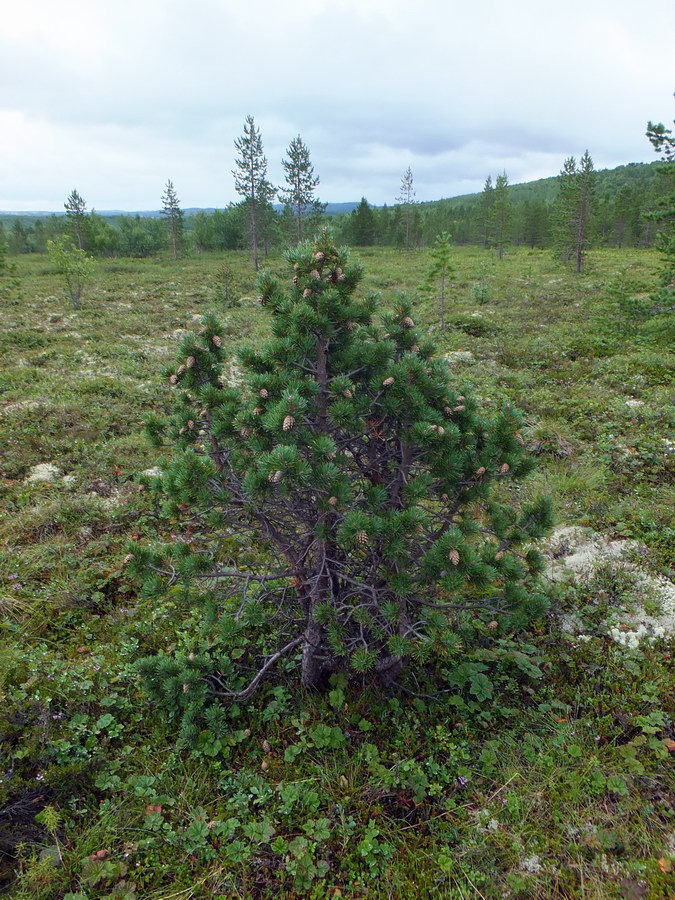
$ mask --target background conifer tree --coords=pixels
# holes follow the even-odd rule
[[[184,226],[184,215],[179,203],[172,181],[169,179],[162,197],[162,214],[166,219],[173,260],[177,259],[182,246]]]
[[[547,607],[536,579],[543,561],[534,548],[516,549],[545,533],[550,519],[549,504],[542,499],[517,508],[499,500],[492,486],[523,477],[533,466],[520,432],[521,418],[508,404],[494,420],[482,416],[474,399],[454,382],[447,366],[416,327],[405,299],[376,321],[377,297],[355,295],[362,273],[325,233],[313,244],[303,244],[289,254],[294,280],[289,293],[267,274],[260,277],[261,299],[272,315],[273,340],[261,348],[242,350],[240,360],[248,374],[244,389],[224,386],[220,377],[225,348],[222,327],[212,318],[205,318],[202,333],[185,337],[179,366],[168,379],[179,389],[175,412],[168,422],[152,419],[148,429],[158,443],[176,444],[177,453],[154,485],[169,514],[189,521],[189,537],[152,551],[133,546],[134,570],[145,575],[150,592],[158,591],[162,577],[210,579],[221,609],[222,635],[256,622],[266,629],[268,651],[262,659],[242,659],[240,670],[223,646],[190,666],[184,691],[242,700],[248,698],[282,657],[300,653],[303,685],[314,689],[336,670],[359,675],[364,682],[394,683],[408,664],[432,660],[457,645],[460,624],[486,615],[507,627],[522,623]],[[150,689],[178,691],[180,683],[161,657],[141,664]],[[238,564],[233,561],[232,548],[249,542]]]
[[[591,242],[592,217],[595,209],[595,172],[592,159],[587,149],[578,163],[573,156],[565,161],[559,177],[559,191],[555,207],[555,245],[564,262],[574,258],[576,271],[580,273],[583,269],[584,261]]]
[[[445,302],[448,283],[454,278],[454,270],[451,263],[450,236],[446,231],[437,236],[429,252],[432,262],[420,290],[424,294],[436,296],[438,301],[440,328],[445,331]]]
[[[375,242],[377,230],[377,226],[374,214],[365,197],[362,197],[358,206],[350,215],[349,227],[350,241],[353,245],[360,247],[372,246]]]
[[[661,289],[658,294],[658,299],[672,304],[675,291],[675,141],[672,130],[668,129],[661,123],[655,124],[648,122],[647,136],[656,152],[660,154],[663,164],[659,168],[660,193],[655,210],[649,217],[658,224],[657,245],[661,251],[664,263],[661,275]]]
[[[405,249],[410,249],[413,229],[413,213],[415,202],[415,196],[413,176],[410,166],[408,167],[401,181],[400,193],[396,200],[401,206],[403,211],[404,233]]]
[[[488,175],[480,198],[479,213],[481,239],[485,248],[493,247],[494,221],[494,187],[491,176],[492,175]]]
[[[316,229],[318,221],[325,206],[315,197],[314,192],[320,181],[319,177],[314,175],[314,170],[310,160],[309,150],[298,135],[290,144],[287,151],[287,158],[282,161],[288,188],[280,189],[279,198],[284,205],[291,210],[294,218],[297,244],[302,240],[304,230],[312,231]]]
[[[502,260],[505,246],[509,241],[509,232],[511,221],[511,210],[508,189],[508,176],[505,172],[497,176],[494,189],[492,216],[492,227],[494,244],[497,250],[498,258]]]
[[[276,190],[267,179],[267,161],[264,155],[260,131],[256,128],[253,116],[248,115],[245,121],[243,135],[234,142],[236,151],[240,154],[235,161],[237,167],[233,172],[236,190],[244,199],[254,270],[259,271],[259,251],[261,240],[264,236],[265,215]]]
[[[64,204],[67,216],[72,226],[73,232],[78,248],[83,251],[84,245],[84,233],[87,205],[83,197],[74,188]]]

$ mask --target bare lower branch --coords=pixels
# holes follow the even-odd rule
[[[274,664],[282,657],[291,652],[305,640],[304,635],[294,639],[278,651],[272,655],[251,681],[246,688],[239,691],[233,691],[225,689],[221,691],[212,690],[213,696],[224,697],[234,701],[238,700],[244,701],[250,698],[263,680],[265,675]]]

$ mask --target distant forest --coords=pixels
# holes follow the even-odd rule
[[[397,203],[373,208],[364,197],[349,214],[332,212],[346,204],[332,204],[323,214],[323,220],[331,223],[338,242],[352,246],[425,247],[445,231],[456,244],[490,246],[488,195],[485,191],[432,202]],[[645,215],[653,209],[662,189],[657,174],[660,163],[634,163],[595,173],[591,224],[592,245],[611,247],[652,247],[655,233],[655,222]],[[166,220],[156,215],[126,214],[102,215],[91,210],[81,221],[81,246],[90,255],[102,257],[146,257],[166,253],[169,246]],[[508,186],[509,212],[504,243],[546,249],[554,244],[556,198],[559,191],[559,177],[555,176],[533,182]],[[246,200],[223,209],[187,211],[184,218],[183,251],[193,253],[245,249],[248,245]],[[72,222],[66,214],[38,216],[4,214],[0,216],[0,241],[12,255],[47,252],[47,242],[72,229]],[[295,225],[290,209],[267,204],[261,222],[261,252],[275,252],[293,241]]]

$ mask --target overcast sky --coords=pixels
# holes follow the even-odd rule
[[[480,190],[487,175],[507,170],[511,184],[557,174],[565,157],[589,150],[598,169],[655,158],[644,134],[647,119],[671,123],[675,114],[675,4],[670,0],[473,0],[39,0],[7,2],[0,16],[0,210],[59,210],[73,187],[96,209],[157,209],[166,180],[171,177],[183,207],[223,206],[238,199],[233,187],[234,139],[241,135],[245,115],[252,114],[261,131],[272,182],[283,182],[281,160],[291,139],[299,133],[309,148],[324,202],[367,199],[374,204],[393,203],[406,167],[412,167],[417,200],[430,200]]]

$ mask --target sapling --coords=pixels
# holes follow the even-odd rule
[[[94,260],[86,254],[84,250],[77,248],[70,237],[66,235],[61,235],[53,241],[48,241],[47,246],[49,257],[63,278],[74,308],[80,308],[82,295],[86,281],[90,278]]]
[[[497,621],[505,628],[523,623],[545,610],[547,601],[537,581],[542,557],[529,543],[544,535],[550,523],[550,503],[540,499],[517,509],[507,500],[506,484],[524,477],[534,465],[524,446],[519,413],[508,404],[493,419],[482,416],[473,397],[455,383],[448,367],[414,321],[411,304],[404,298],[378,316],[378,298],[355,294],[363,272],[324,230],[314,243],[303,243],[287,254],[293,272],[290,292],[265,273],[258,280],[262,303],[271,316],[272,340],[262,346],[240,350],[239,359],[246,375],[243,387],[230,387],[220,378],[227,344],[216,318],[206,316],[201,333],[184,338],[178,367],[167,374],[178,395],[169,419],[150,418],[147,429],[156,444],[174,447],[174,455],[150,486],[165,501],[167,514],[186,523],[174,544],[150,549],[133,545],[130,561],[152,595],[165,584],[198,579],[232,631],[248,620],[266,624],[269,654],[251,671],[251,654],[242,663],[214,644],[201,656],[145,659],[140,669],[155,695],[170,691],[180,706],[182,694],[247,700],[283,658],[300,657],[302,685],[317,689],[334,673],[359,674],[361,682],[394,686],[406,668],[456,652],[460,619]]]

